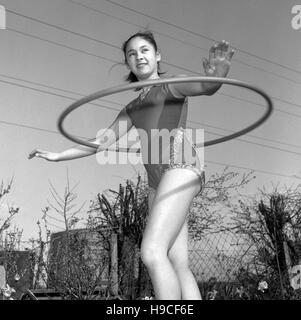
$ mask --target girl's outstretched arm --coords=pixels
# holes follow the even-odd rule
[[[129,131],[132,126],[133,126],[130,118],[126,113],[125,109],[122,109],[112,124],[107,129],[103,130],[101,134],[98,134],[96,138],[90,141],[97,144],[101,144],[99,148],[95,148],[79,145],[61,152],[51,152],[39,149],[36,149],[31,152],[28,157],[30,159],[36,157],[45,159],[49,161],[62,161],[71,160],[88,156],[104,150],[117,141],[125,134]]]
[[[229,71],[232,57],[234,53],[233,49],[229,50],[229,43],[223,40],[210,48],[209,53],[209,59],[203,57],[203,65],[205,76],[212,77],[226,77]],[[223,84],[217,83],[209,83],[203,82],[201,83],[186,83],[170,84],[171,91],[177,96],[190,96],[207,95],[211,95],[217,91],[221,86]]]

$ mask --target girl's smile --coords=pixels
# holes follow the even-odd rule
[[[139,80],[154,79],[159,78],[158,71],[158,63],[161,59],[160,53],[156,51],[152,44],[140,37],[136,37],[131,40],[127,45],[126,58],[128,67],[136,76]]]

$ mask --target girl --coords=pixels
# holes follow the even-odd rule
[[[187,216],[193,198],[201,191],[204,184],[204,171],[199,162],[185,163],[181,151],[186,138],[185,133],[187,110],[187,96],[212,95],[220,88],[221,84],[207,83],[202,83],[182,83],[157,85],[142,88],[139,96],[122,109],[113,123],[101,136],[96,138],[94,142],[100,144],[100,148],[96,149],[83,146],[78,146],[59,153],[55,153],[36,149],[30,154],[30,158],[35,156],[51,161],[61,161],[74,159],[87,156],[95,153],[104,150],[129,131],[132,126],[147,133],[148,144],[146,148],[141,139],[141,152],[147,148],[153,152],[153,148],[149,148],[153,139],[152,130],[165,129],[174,132],[173,138],[167,148],[159,149],[159,162],[145,161],[145,167],[148,176],[149,192],[149,215],[143,237],[141,248],[141,257],[147,268],[152,281],[156,299],[171,299],[200,300],[201,296],[197,283],[188,265],[188,239]],[[123,51],[126,65],[130,71],[127,80],[131,82],[160,79],[160,66],[161,56],[152,32],[138,32],[124,42]],[[234,51],[229,49],[229,42],[222,41],[211,48],[209,52],[209,59],[203,59],[204,75],[209,76],[225,77],[229,71],[231,59]],[[120,121],[124,122],[126,126],[119,126]]]

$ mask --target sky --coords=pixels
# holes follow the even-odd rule
[[[284,186],[298,185],[301,178],[300,158],[301,152],[301,29],[294,29],[291,22],[294,16],[291,9],[296,5],[301,5],[300,1],[260,0],[122,0],[0,0],[0,4],[6,8],[6,30],[0,30],[0,133],[0,178],[5,184],[14,176],[14,183],[10,194],[0,205],[0,218],[6,218],[8,203],[20,207],[20,211],[14,220],[14,224],[23,231],[23,239],[37,237],[38,232],[37,221],[42,219],[42,211],[53,199],[50,192],[50,182],[55,187],[59,194],[63,194],[68,173],[71,187],[76,185],[78,207],[87,200],[84,208],[88,209],[89,201],[94,199],[96,195],[110,188],[115,189],[127,179],[135,179],[138,173],[145,174],[143,166],[119,165],[100,165],[94,156],[64,162],[54,163],[38,159],[27,160],[28,155],[35,147],[51,151],[63,151],[74,144],[60,134],[57,128],[58,117],[71,103],[84,96],[103,89],[122,84],[128,71],[123,63],[122,44],[131,34],[146,28],[153,31],[162,55],[162,69],[167,75],[202,75],[202,57],[207,57],[209,49],[215,42],[226,39],[235,50],[229,77],[257,86],[269,94],[274,104],[274,112],[264,124],[248,134],[227,142],[205,148],[206,176],[223,170],[226,165],[236,172],[242,173],[253,170],[256,177],[243,191],[250,196],[264,186],[270,191],[275,185]],[[265,110],[265,103],[262,98],[242,88],[224,85],[217,93],[209,97],[189,98],[188,126],[203,128],[205,132],[205,140],[211,140],[244,128],[259,118]],[[109,126],[119,111],[136,95],[133,91],[106,97],[86,105],[72,113],[66,121],[66,127],[72,134],[89,138],[95,137],[98,130]],[[60,231],[62,224],[50,226],[52,231]]]

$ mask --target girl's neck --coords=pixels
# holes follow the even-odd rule
[[[145,81],[152,80],[156,80],[160,79],[160,76],[157,74],[153,74],[155,75],[152,75],[147,78],[139,79],[138,77],[138,81]]]
[[[150,86],[148,86],[141,88],[141,93],[142,95],[146,95],[148,92],[152,87],[152,85]],[[155,76],[150,76],[150,77],[143,80],[139,80],[139,81],[143,81],[158,80],[160,79],[159,75],[153,75]]]

